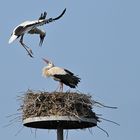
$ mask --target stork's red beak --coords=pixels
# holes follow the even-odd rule
[[[47,59],[43,58],[42,57],[43,61],[45,61],[48,65],[49,61]]]

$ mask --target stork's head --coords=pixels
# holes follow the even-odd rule
[[[50,61],[44,58],[42,58],[45,63],[47,63],[48,67],[47,65],[48,68],[54,67],[54,63],[53,65],[52,61]]]

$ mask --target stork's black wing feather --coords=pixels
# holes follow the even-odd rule
[[[15,35],[19,36],[24,32],[25,28],[22,26],[18,26],[15,31]]]
[[[66,69],[63,70],[66,71],[68,74],[73,75],[74,75],[72,72]]]
[[[80,81],[80,78],[76,76],[68,74],[64,75],[62,75],[56,74],[55,76],[54,74],[54,78],[59,79],[59,81],[72,88],[75,88]]]

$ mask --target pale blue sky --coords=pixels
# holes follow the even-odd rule
[[[97,128],[92,128],[93,134],[92,136],[88,130],[69,131],[69,139],[92,140],[92,139],[101,140],[120,140],[124,139],[131,140],[140,138],[140,125],[139,121],[140,115],[140,41],[140,1],[136,0],[89,0],[85,1],[77,0],[63,0],[59,1],[53,0],[45,0],[41,1],[37,0],[16,0],[12,1],[7,0],[1,1],[0,8],[1,25],[0,52],[0,84],[1,82],[0,91],[0,139],[6,139],[23,140],[27,139],[34,140],[34,136],[28,128],[24,128],[19,135],[14,136],[18,130],[23,126],[19,123],[15,123],[11,126],[6,128],[2,127],[10,121],[6,116],[17,112],[19,104],[16,100],[16,97],[28,89],[42,90],[46,89],[50,91],[54,90],[58,83],[50,79],[44,79],[41,75],[41,70],[44,64],[41,58],[44,57],[50,58],[56,65],[66,68],[72,71],[82,79],[77,89],[85,93],[90,93],[93,97],[95,99],[107,105],[118,106],[118,110],[112,110],[104,108],[96,108],[96,112],[103,115],[104,118],[113,120],[119,123],[122,126],[116,126],[108,122],[103,122],[98,125],[107,131],[110,136],[109,138],[101,131]],[[35,58],[31,59],[17,41],[16,41],[9,45],[8,42],[10,35],[15,26],[26,20],[33,20],[38,18],[41,12],[48,11],[48,17],[54,17],[60,14],[64,8],[67,8],[66,14],[57,22],[41,27],[46,30],[47,34],[42,48],[38,48],[39,38],[35,35],[26,35],[24,39],[27,45],[31,47],[34,53]],[[36,140],[49,140],[56,139],[56,131],[38,130]],[[64,90],[68,90],[67,86]]]

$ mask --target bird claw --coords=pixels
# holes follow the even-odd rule
[[[40,39],[39,46],[42,46],[44,39],[46,35],[46,33],[42,33],[41,35],[40,33]]]
[[[39,20],[45,19],[47,14],[46,10],[43,14],[42,12],[39,18]]]
[[[39,45],[41,47],[43,43],[44,39],[44,38],[40,40]]]
[[[31,49],[29,47],[28,51],[27,51],[29,56],[33,58],[33,53]]]
[[[42,46],[43,42],[43,40],[40,40],[39,45],[40,46]]]
[[[29,49],[30,54],[34,55],[33,54],[33,53],[31,49]]]

